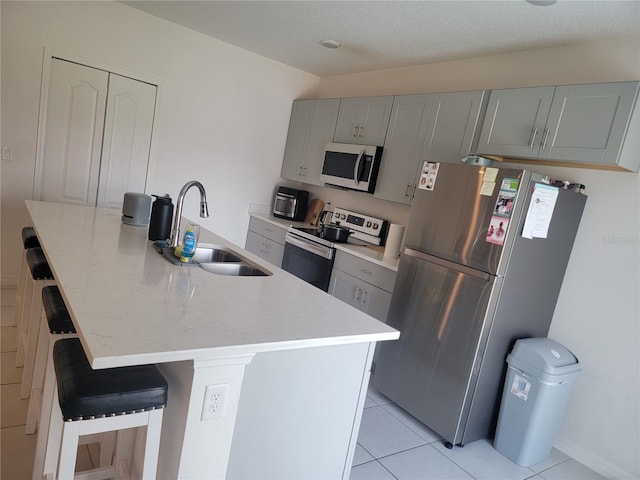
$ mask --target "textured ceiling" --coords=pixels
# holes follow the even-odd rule
[[[499,0],[347,1],[165,1],[145,0],[122,3],[288,65],[322,76],[351,73],[422,64],[531,49],[574,44],[608,38],[636,36],[640,53],[640,0],[619,1],[611,0],[559,0],[555,5],[544,7],[534,6],[522,0]],[[339,49],[328,49],[318,44],[321,39],[332,39],[342,43]]]

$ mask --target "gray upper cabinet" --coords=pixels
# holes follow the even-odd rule
[[[381,199],[407,204],[411,204],[419,176],[421,165],[425,161],[457,163],[471,152],[475,133],[485,95],[485,91],[471,91],[439,94],[407,95],[395,97],[385,143],[379,176],[374,196]]]
[[[332,142],[334,136],[340,103],[340,99],[325,99],[321,100],[297,100],[293,102],[292,112],[283,161],[281,177],[316,185],[324,185],[320,178],[325,146],[327,142]]]
[[[383,146],[391,112],[394,96],[342,98],[334,139],[334,142],[356,144]]]
[[[545,127],[553,97],[555,87],[539,87],[535,88],[527,88],[496,90],[491,92],[480,136],[477,153],[506,156],[536,158],[538,154],[540,143],[540,138],[544,135]]]
[[[616,164],[625,138],[638,91],[638,82],[617,83],[560,86],[556,89],[540,151],[539,158],[558,160],[576,161],[601,164]],[[636,136],[640,133],[636,130]]]
[[[544,160],[618,167],[634,171],[638,170],[638,146],[634,136],[627,134],[640,126],[640,114],[635,113],[639,82],[571,85],[565,86],[500,90],[492,91],[480,136],[477,153],[484,154]]]
[[[377,198],[407,204],[411,202],[417,170],[418,170],[422,147],[426,136],[433,99],[433,95],[404,95],[395,97],[385,141],[379,173],[374,195]]]

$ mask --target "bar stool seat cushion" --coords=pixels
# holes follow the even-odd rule
[[[53,334],[65,334],[76,333],[76,331],[58,287],[56,285],[44,287],[42,291],[42,301],[50,332]]]
[[[107,369],[92,369],[88,361],[78,338],[67,338],[56,342],[53,349],[53,359],[57,381],[59,404],[65,421],[90,419],[97,417],[120,415],[165,407],[167,400],[168,384],[155,365],[132,366]]]
[[[35,247],[27,250],[26,255],[26,260],[30,270],[33,280],[49,280],[53,279],[53,275],[44,253],[40,247]]]
[[[33,227],[24,227],[22,230],[22,238],[24,249],[28,249],[37,247],[41,247],[39,240]]]

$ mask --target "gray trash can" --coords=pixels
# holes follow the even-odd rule
[[[519,465],[527,467],[545,460],[549,456],[567,406],[572,387],[581,370],[577,358],[564,346],[548,338],[530,338],[517,340],[512,351],[507,357],[508,369],[504,387],[494,443],[494,448]]]

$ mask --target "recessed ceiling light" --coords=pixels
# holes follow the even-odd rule
[[[549,6],[553,5],[557,3],[557,0],[525,0],[530,4],[536,6]]]
[[[335,49],[340,47],[340,43],[334,40],[326,39],[319,41],[321,45],[327,48]]]

